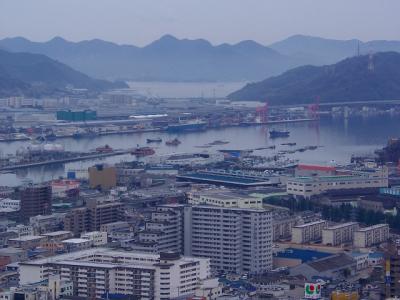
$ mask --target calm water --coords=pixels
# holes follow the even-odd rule
[[[352,154],[369,154],[386,144],[388,138],[400,136],[400,116],[386,116],[352,117],[347,120],[341,118],[323,117],[318,124],[314,123],[301,123],[275,126],[245,127],[235,127],[196,133],[177,134],[159,133],[150,133],[103,136],[98,138],[77,140],[71,139],[62,139],[56,142],[63,144],[66,150],[75,151],[84,151],[108,144],[115,149],[133,148],[137,145],[145,145],[147,138],[161,137],[164,143],[158,145],[154,144],[156,154],[163,154],[189,152],[216,151],[220,149],[248,149],[276,145],[276,149],[255,151],[255,154],[270,156],[274,155],[280,150],[289,149],[279,144],[289,142],[296,142],[297,144],[294,148],[310,145],[323,146],[315,150],[292,154],[287,157],[300,159],[300,162],[325,164],[333,160],[339,163],[348,163]],[[86,161],[57,166],[49,166],[24,170],[15,174],[6,174],[0,175],[0,185],[17,185],[24,179],[29,179],[36,182],[64,176],[69,169],[84,168],[93,165],[96,161]],[[290,138],[272,140],[268,138],[268,131],[273,128],[290,130],[291,134]],[[13,142],[15,143],[0,144],[0,148],[3,153],[14,153],[19,148],[27,145],[27,142]],[[207,149],[196,148],[215,140],[225,140],[231,142],[226,145],[215,146]],[[126,155],[107,158],[103,161],[111,163],[136,159],[132,156]],[[177,137],[183,142],[178,147],[165,146],[164,141]]]

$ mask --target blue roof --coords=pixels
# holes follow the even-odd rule
[[[383,258],[384,254],[383,256],[383,253],[379,252],[375,252],[373,253],[369,253],[369,257],[372,258]]]
[[[304,263],[315,260],[327,257],[333,255],[332,253],[322,252],[313,250],[303,249],[292,248],[288,248],[280,252],[276,253],[276,257],[282,258],[295,259],[299,259]]]

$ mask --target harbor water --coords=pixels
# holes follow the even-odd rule
[[[290,159],[299,159],[301,163],[327,164],[333,161],[343,164],[350,162],[351,155],[361,155],[372,154],[375,150],[384,146],[389,138],[400,136],[400,116],[387,114],[376,116],[354,116],[349,118],[325,116],[318,122],[311,122],[263,126],[231,127],[197,132],[183,133],[151,132],[136,134],[125,134],[76,139],[68,138],[57,140],[68,151],[87,151],[107,144],[116,149],[126,149],[146,145],[146,139],[159,137],[164,141],[158,144],[150,144],[155,150],[157,155],[164,155],[176,153],[199,152],[215,152],[221,149],[252,149],[269,147],[275,145],[275,149],[256,150],[253,154],[271,157],[281,151],[297,149],[308,146],[319,146],[314,150],[310,150],[285,155]],[[129,155],[123,155],[96,160],[69,163],[64,165],[51,165],[21,170],[14,173],[0,174],[0,185],[6,185],[15,186],[26,180],[37,182],[58,178],[66,175],[67,170],[76,169],[84,169],[99,162],[117,163],[115,162],[135,160],[135,156]],[[29,145],[29,141],[18,141],[20,142],[1,143],[0,148],[2,155],[13,154],[18,150]],[[271,139],[268,133],[273,129],[290,131],[290,137]],[[203,148],[203,146],[216,140],[228,141],[230,144],[216,145],[209,148]],[[165,141],[178,137],[182,144],[175,146],[165,146]],[[296,146],[281,145],[283,143],[296,143]]]

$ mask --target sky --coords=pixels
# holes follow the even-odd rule
[[[22,36],[35,41],[45,41],[57,36],[73,41],[77,41],[98,38],[122,44],[146,45],[165,34],[171,34],[179,38],[204,38],[215,44],[227,42],[232,43],[251,39],[266,45],[283,39],[295,34],[300,34],[339,39],[348,39],[357,38],[364,41],[377,39],[400,40],[400,0],[0,0],[0,38]]]

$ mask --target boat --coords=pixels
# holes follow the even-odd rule
[[[229,141],[216,140],[212,142],[206,145],[216,146],[214,145],[222,145],[229,144]]]
[[[131,152],[132,155],[141,156],[147,156],[152,155],[156,152],[155,151],[153,148],[149,147],[138,147],[134,149]]]
[[[273,129],[274,130],[269,131],[270,138],[278,138],[282,137],[282,138],[291,136],[289,131],[281,131]]]
[[[111,148],[107,143],[106,145],[101,147],[97,147],[95,150],[97,151],[95,152],[104,153],[109,153],[113,152],[113,148]]]
[[[193,120],[182,122],[175,124],[168,125],[166,130],[169,132],[183,132],[200,131],[205,130],[207,125],[207,122],[196,119],[197,120]]]
[[[283,143],[280,145],[289,146],[294,146],[297,144],[294,142],[290,142],[288,143]]]
[[[175,139],[166,141],[166,142],[165,144],[169,146],[176,146],[180,144],[182,142],[176,138]]]
[[[160,138],[153,138],[155,139],[148,138],[147,141],[147,143],[158,143],[162,142],[162,139]]]
[[[92,138],[97,136],[97,134],[95,132],[91,131],[85,131],[87,132],[83,131],[84,132],[80,131],[75,131],[77,132],[73,133],[72,137],[76,139],[85,138]]]

